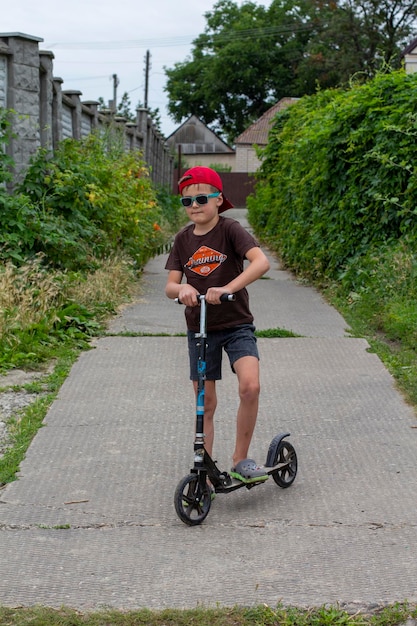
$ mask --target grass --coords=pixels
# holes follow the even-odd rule
[[[16,268],[10,263],[0,267],[0,372],[20,367],[29,370],[41,370],[46,363],[53,363],[53,371],[40,380],[23,386],[26,391],[39,394],[38,399],[7,421],[8,438],[6,451],[0,458],[0,486],[14,480],[27,449],[43,420],[59,389],[81,351],[91,348],[91,339],[104,333],[105,321],[122,303],[128,301],[138,288],[138,282],[130,264],[123,257],[113,257],[96,263],[96,267],[87,274],[52,272],[42,267],[42,258],[38,257],[21,268]]]
[[[33,438],[40,428],[49,408],[56,396],[60,387],[67,377],[72,365],[79,354],[80,349],[63,347],[59,358],[55,364],[53,372],[41,380],[23,386],[26,391],[39,394],[38,398],[26,408],[21,410],[7,421],[8,433],[7,449],[0,459],[0,487],[15,480],[20,465]],[[15,387],[15,392],[19,389]]]
[[[396,242],[391,242],[367,253],[353,262],[337,285],[327,291],[331,301],[339,310],[350,325],[355,336],[367,338],[372,350],[377,354],[397,381],[397,385],[411,405],[417,408],[417,252],[415,243],[404,238]]]
[[[262,338],[287,338],[302,337],[290,330],[277,327],[277,328],[258,330],[254,331],[256,336]],[[169,336],[182,337],[186,336],[186,333],[163,333],[165,332],[156,333],[132,331],[123,331],[118,333],[106,333],[106,336],[140,337],[160,337]]]
[[[414,244],[399,243],[367,255],[358,265],[353,267],[346,285],[343,280],[324,291],[330,301],[341,313],[350,326],[354,336],[366,338],[371,347],[372,352],[376,353],[396,380],[397,386],[410,404],[417,408],[417,257]],[[350,287],[356,283],[355,288]]]
[[[40,364],[50,361],[60,354],[63,346],[84,349],[92,337],[101,333],[103,328],[103,321],[113,312],[122,301],[130,296],[135,284],[132,266],[123,257],[113,257],[96,263],[97,267],[86,274],[51,271],[42,266],[42,257],[39,256],[19,269],[9,263],[0,267],[0,372],[19,367],[37,369]]]
[[[411,348],[399,341],[394,341],[389,339],[372,325],[363,313],[353,312],[347,307],[339,304],[339,309],[352,330],[352,335],[358,337],[365,338],[369,343],[371,352],[376,353],[381,360],[395,379],[397,387],[407,402],[412,406],[417,407],[417,354],[415,349]]]
[[[255,335],[260,338],[289,338],[302,337],[290,330],[280,328],[275,328],[260,330],[256,330]]]
[[[273,608],[265,605],[249,608],[240,607],[207,609],[202,607],[191,610],[178,610],[168,609],[160,611],[151,611],[147,609],[126,612],[110,610],[84,614],[68,608],[55,609],[40,607],[10,609],[0,607],[0,625],[5,626],[151,626],[328,626],[393,626],[404,624],[407,619],[417,618],[417,609],[407,603],[390,605],[372,614],[355,613],[351,614],[337,607],[327,606],[305,610],[280,606]]]

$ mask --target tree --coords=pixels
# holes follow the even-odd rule
[[[319,0],[309,2],[309,21],[310,29],[303,53],[297,64],[295,81],[293,87],[299,95],[313,94],[319,88],[324,89],[333,87],[347,83],[353,74],[362,70],[361,59],[363,44],[360,37],[361,31],[358,19],[354,13],[345,11],[335,2],[331,0],[325,2]]]
[[[417,0],[344,0],[343,9],[348,13],[354,14],[360,22],[365,48],[363,52],[363,62],[371,75],[384,64],[388,64],[397,69],[400,65],[400,53],[409,41],[417,25]]]
[[[416,23],[417,0],[383,0],[343,0],[339,3],[318,1],[310,3],[316,5],[310,17],[311,23],[316,25],[311,32],[304,56],[297,69],[297,82],[298,90],[304,86],[305,93],[311,94],[313,81],[322,88],[346,85],[355,74],[357,80],[366,80],[374,77],[377,72],[383,69],[398,69],[401,65],[401,52],[410,39]]]
[[[225,135],[228,141],[233,142],[237,135],[271,106],[279,98],[287,95],[294,81],[294,58],[299,58],[305,45],[306,27],[302,23],[299,15],[290,13],[294,5],[293,0],[275,0],[269,9],[251,2],[245,2],[239,7],[231,0],[219,0],[214,6],[213,11],[206,13],[207,29],[194,41],[193,56],[182,63],[178,63],[171,69],[165,68],[167,76],[168,110],[175,121],[179,122],[188,115],[195,114],[217,131]]]
[[[360,75],[365,79],[373,76],[377,70],[389,63],[396,68],[400,62],[400,52],[410,35],[417,16],[417,0],[273,0],[268,8],[247,0],[239,6],[232,0],[218,0],[211,11],[205,14],[207,25],[204,32],[193,43],[192,56],[170,68],[165,68],[167,78],[168,110],[173,120],[179,123],[191,114],[195,114],[215,131],[224,135],[228,143],[233,143],[236,137],[275,102],[286,96],[298,97],[316,92],[317,88],[328,88],[347,84],[353,75]]]

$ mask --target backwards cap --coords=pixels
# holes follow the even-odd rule
[[[214,187],[223,193],[223,202],[219,207],[218,212],[220,213],[230,208],[233,208],[233,204],[224,196],[222,181],[218,173],[210,168],[201,166],[196,166],[186,171],[178,183],[179,191],[181,194],[185,187],[195,184],[207,184]]]

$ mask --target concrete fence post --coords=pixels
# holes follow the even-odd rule
[[[36,151],[40,144],[40,60],[38,44],[43,39],[19,33],[0,34],[0,41],[7,46],[8,52],[7,81],[7,108],[13,109],[18,114],[11,117],[12,135],[7,150],[14,161],[16,182],[21,179],[31,157]]]

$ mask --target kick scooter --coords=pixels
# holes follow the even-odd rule
[[[235,479],[227,471],[220,471],[216,464],[204,447],[204,413],[207,331],[207,308],[205,296],[199,294],[200,308],[200,330],[195,335],[198,351],[198,361],[197,365],[198,377],[196,401],[196,424],[194,446],[194,464],[189,474],[180,481],[175,491],[174,502],[176,512],[181,521],[190,526],[201,524],[207,516],[210,510],[213,492],[218,493],[229,493],[243,487],[250,489],[264,482],[245,482]],[[285,432],[275,436],[270,443],[265,463],[266,475],[271,475],[276,484],[282,488],[288,488],[294,482],[297,472],[297,456],[294,448],[290,442],[285,440],[291,433]],[[224,294],[220,297],[222,302],[233,301],[236,297],[232,294]],[[211,483],[212,489],[207,483],[208,479]]]

